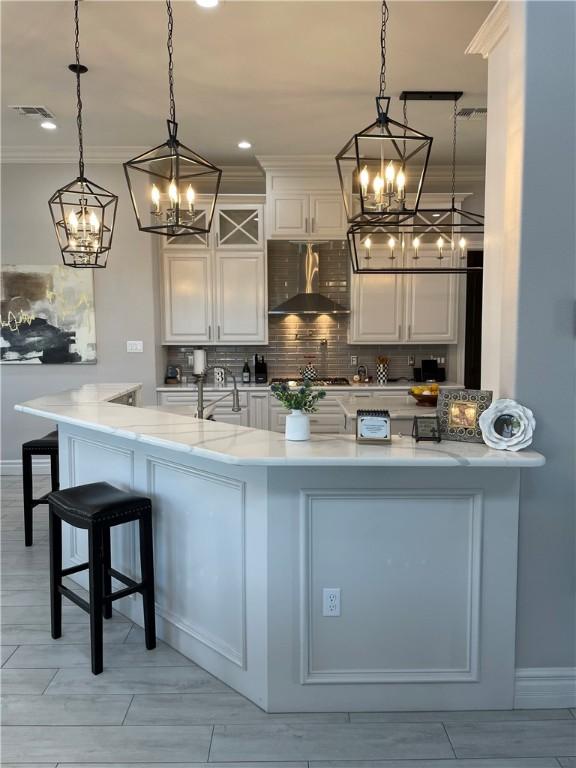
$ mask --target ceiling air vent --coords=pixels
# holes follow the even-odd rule
[[[487,107],[462,107],[457,113],[457,118],[461,120],[469,120],[475,121],[482,120],[486,119],[487,113]]]
[[[54,119],[55,115],[49,110],[43,106],[17,105],[10,105],[9,108],[15,110],[19,115],[29,117],[47,119]]]

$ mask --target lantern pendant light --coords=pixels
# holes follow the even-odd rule
[[[431,151],[432,138],[392,119],[389,115],[390,97],[386,97],[386,37],[389,12],[386,0],[382,4],[380,89],[376,100],[377,120],[353,136],[335,158],[348,221],[353,222],[365,220],[392,222],[401,222],[418,209],[424,179]]]
[[[167,121],[168,137],[166,142],[124,163],[124,169],[139,229],[171,238],[186,236],[194,241],[210,231],[221,179],[222,171],[197,153],[180,143],[177,135],[178,127],[174,94],[173,57],[173,32],[174,24],[171,0],[166,0],[168,24],[168,36],[167,43],[170,116]]]
[[[80,64],[79,49],[79,0],[74,1],[75,37],[75,64],[69,65],[69,69],[76,74],[78,140],[79,148],[79,176],[70,183],[56,191],[49,201],[49,206],[64,264],[76,268],[105,268],[111,247],[118,199],[117,196],[86,178],[84,168],[81,86],[80,81],[81,75],[87,72],[87,67]]]
[[[411,100],[440,101],[453,100],[452,164],[451,169],[451,205],[447,208],[421,208],[414,214],[401,221],[381,221],[371,220],[354,222],[349,228],[347,234],[348,245],[354,273],[361,274],[462,274],[482,270],[480,266],[469,264],[467,259],[469,244],[481,249],[484,231],[484,216],[456,208],[457,103],[463,92],[417,92],[402,92],[401,98],[404,102],[404,112],[406,116],[406,101]],[[434,264],[429,257],[423,262],[422,255],[434,256]]]

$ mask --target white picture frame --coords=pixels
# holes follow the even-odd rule
[[[501,450],[519,451],[529,446],[532,442],[536,422],[532,411],[511,399],[497,399],[479,416],[479,424],[484,442],[490,447]]]

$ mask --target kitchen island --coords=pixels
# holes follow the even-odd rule
[[[202,420],[164,410],[138,407],[138,384],[109,384],[81,388],[19,404],[17,410],[56,422],[59,428],[61,487],[103,480],[150,495],[153,501],[158,630],[161,638],[269,712],[369,710],[509,708],[513,706],[518,506],[520,475],[545,463],[534,450],[506,454],[476,443],[415,444],[411,438],[396,438],[387,446],[361,445],[351,435],[318,435],[304,443],[287,443],[280,433]],[[137,531],[131,526],[113,530],[113,561],[116,568],[136,577]],[[63,551],[69,566],[85,560],[86,543],[80,530],[66,528]],[[140,601],[128,597],[114,605],[141,625]]]

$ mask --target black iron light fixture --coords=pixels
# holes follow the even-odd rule
[[[469,264],[467,258],[470,243],[481,249],[484,232],[484,215],[462,210],[456,206],[457,104],[463,92],[404,92],[400,95],[406,108],[407,100],[453,101],[452,121],[451,204],[448,208],[421,208],[412,215],[400,220],[379,221],[375,220],[357,221],[350,226],[347,233],[348,246],[354,274],[462,274],[482,270],[481,266]]]
[[[84,165],[81,86],[80,77],[88,71],[86,66],[80,64],[79,41],[79,0],[74,1],[75,41],[75,63],[68,66],[76,76],[78,143],[79,145],[79,174],[77,178],[54,193],[48,202],[64,264],[76,268],[105,268],[112,242],[118,197],[104,188],[86,178]]]
[[[355,222],[369,219],[373,221],[400,222],[416,212],[419,206],[423,182],[429,160],[432,143],[431,137],[408,126],[406,120],[403,125],[389,116],[390,97],[385,96],[386,86],[386,37],[389,14],[386,0],[382,4],[380,89],[376,100],[377,120],[354,135],[336,156],[339,179],[348,221]]]
[[[221,180],[222,171],[210,162],[181,143],[177,136],[178,127],[174,94],[173,33],[174,24],[171,0],[166,0],[168,28],[167,46],[170,117],[167,121],[168,137],[166,142],[124,163],[124,169],[139,229],[145,231],[170,237],[190,236],[197,237],[210,231]]]

